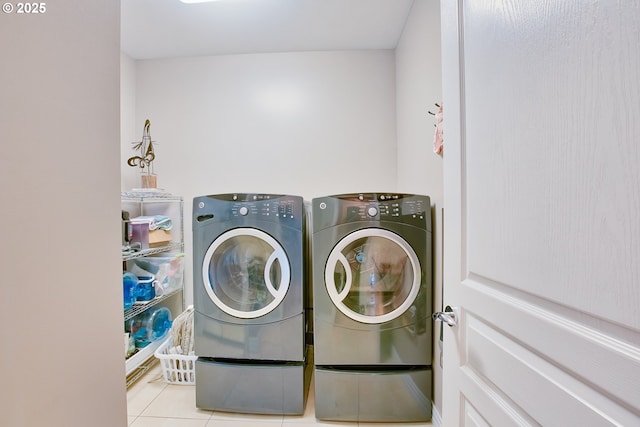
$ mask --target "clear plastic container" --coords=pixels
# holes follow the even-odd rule
[[[156,293],[159,294],[158,290],[161,286],[166,293],[182,288],[184,268],[184,254],[180,254],[161,256],[156,256],[139,258],[127,261],[127,270],[139,276],[154,275],[156,280]]]
[[[164,307],[151,308],[137,316],[129,320],[126,328],[134,339],[136,348],[141,348],[145,347],[152,342],[161,340],[167,336],[172,324],[172,316],[170,310]]]

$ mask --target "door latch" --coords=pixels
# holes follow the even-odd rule
[[[445,311],[443,312],[434,312],[432,316],[435,321],[441,321],[451,327],[457,326],[457,316],[454,310],[451,306],[446,306]]]

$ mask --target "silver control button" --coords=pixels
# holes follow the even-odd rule
[[[377,215],[378,211],[376,207],[369,207],[367,211],[368,215],[371,217],[375,217]]]
[[[240,215],[245,216],[248,214],[248,208],[244,206],[242,206],[239,210]]]

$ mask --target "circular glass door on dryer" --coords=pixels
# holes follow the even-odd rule
[[[374,324],[390,321],[403,314],[413,303],[419,291],[421,282],[421,271],[419,261],[412,247],[403,239],[395,233],[382,229],[363,229],[352,233],[340,240],[329,255],[325,271],[325,281],[328,293],[335,306],[344,314],[354,320],[365,323]]]
[[[285,251],[279,243],[265,232],[251,228],[239,228],[228,231],[217,238],[211,245],[205,255],[202,272],[204,286],[210,298],[221,310],[232,316],[246,319],[260,317],[270,312],[279,305],[286,295],[290,281],[290,266]]]

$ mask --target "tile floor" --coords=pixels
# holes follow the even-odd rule
[[[157,364],[128,389],[127,393],[128,415],[128,425],[132,427],[308,427],[317,426],[334,427],[338,426],[355,427],[381,427],[396,427],[389,423],[363,423],[325,422],[316,420],[314,410],[313,379],[304,415],[296,416],[250,415],[201,410],[195,407],[195,386],[168,384],[164,382],[159,365]],[[400,423],[397,427],[421,427],[432,426],[432,423]]]

